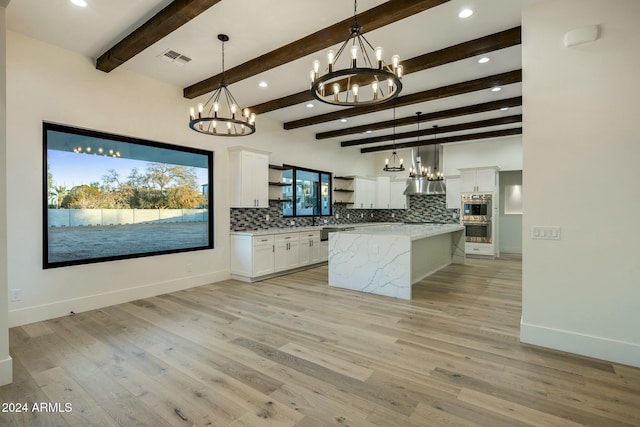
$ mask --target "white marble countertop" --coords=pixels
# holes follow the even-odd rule
[[[463,231],[464,227],[458,224],[388,224],[374,227],[360,227],[355,230],[340,232],[344,233],[366,235],[393,236],[404,237],[408,237],[412,240],[417,240],[457,231]]]
[[[323,228],[328,227],[355,227],[360,228],[364,227],[371,228],[375,228],[380,226],[397,225],[401,223],[354,223],[350,224],[326,224],[315,226],[310,226],[298,227],[294,226],[288,227],[263,229],[257,230],[235,231],[231,231],[229,235],[240,235],[259,236],[277,234],[294,233],[298,232],[319,231]]]

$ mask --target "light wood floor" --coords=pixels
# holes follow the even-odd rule
[[[10,336],[16,383],[0,388],[1,403],[28,403],[28,413],[0,413],[0,425],[17,426],[317,426],[526,426],[640,426],[640,369],[523,345],[518,341],[521,306],[521,262],[517,259],[487,261],[472,259],[464,266],[452,265],[417,285],[411,302],[328,288],[326,266],[254,284],[229,281],[11,329]],[[33,413],[31,405],[42,402],[60,403],[55,413]],[[64,403],[70,403],[72,412],[65,412]]]

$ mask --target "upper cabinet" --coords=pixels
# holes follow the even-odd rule
[[[498,167],[485,167],[483,168],[460,169],[460,189],[461,193],[490,193],[498,191]]]
[[[376,195],[374,208],[378,209],[390,209],[390,177],[376,177]]]
[[[244,147],[231,147],[229,149],[231,176],[231,189],[230,202],[232,208],[268,208],[269,188],[269,153]]]
[[[354,180],[354,204],[352,207],[356,209],[372,209],[375,207],[376,199],[376,180],[368,178],[355,177]]]
[[[407,209],[407,196],[403,194],[407,186],[406,180],[394,180],[390,182],[390,209]]]
[[[445,177],[446,191],[446,201],[447,209],[461,209],[461,179],[458,177]]]

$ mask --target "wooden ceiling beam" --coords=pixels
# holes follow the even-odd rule
[[[403,72],[405,75],[475,56],[501,49],[521,44],[521,27],[515,27],[510,29],[428,53],[403,61],[402,60]],[[249,107],[251,111],[257,114],[261,114],[309,101],[314,99],[309,90],[269,101]],[[341,82],[341,87],[344,87],[347,83]]]
[[[451,125],[438,127],[437,132],[438,134],[483,128],[488,127],[522,122],[522,114],[514,115],[465,123]],[[342,141],[340,146],[345,147],[375,143],[395,140],[434,135],[436,132],[434,127],[424,129],[394,134],[383,135],[369,138],[365,138],[356,140]],[[414,123],[417,123],[417,116],[413,116]]]
[[[353,117],[380,111],[395,107],[401,107],[467,93],[498,86],[521,82],[522,80],[522,70],[515,70],[507,72],[454,84],[399,97],[392,102],[387,102],[382,104],[365,106],[358,107],[354,107],[290,122],[284,122],[283,128],[289,130],[314,125],[344,118]]]
[[[422,114],[420,116],[420,122],[424,122],[441,119],[450,118],[490,111],[498,110],[502,108],[510,108],[522,105],[522,97],[519,96],[500,100],[477,104],[445,110]],[[370,130],[373,131],[385,129],[417,123],[417,118],[415,114],[411,116],[397,119],[385,121],[331,131],[319,133],[316,134],[316,139],[324,139],[354,134],[359,134]]]
[[[396,144],[392,144],[381,146],[361,148],[361,153],[367,153],[392,150],[393,149],[411,148],[436,144],[443,144],[455,142],[467,141],[483,139],[487,139],[522,134],[522,127],[515,128],[470,134],[439,138],[437,141],[430,140],[426,141],[417,141],[406,143]]]
[[[344,42],[349,33],[349,29],[353,24],[353,16],[321,30],[225,71],[225,83],[230,84],[240,81],[316,52],[339,43]],[[391,0],[357,15],[358,22],[366,33],[442,4],[451,0]],[[222,78],[221,73],[189,86],[183,90],[184,97],[191,99],[212,91],[220,85]]]
[[[96,62],[96,68],[107,73],[113,70],[144,50],[218,3],[221,0],[175,0],[100,56]]]

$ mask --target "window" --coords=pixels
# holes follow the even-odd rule
[[[213,152],[172,145],[48,123],[43,123],[44,151],[44,186],[43,212],[44,268],[48,268],[137,257],[213,248],[212,193]]]
[[[290,169],[283,171],[283,182],[293,184],[288,187],[283,187],[283,199],[292,200],[283,204],[283,216],[287,217],[316,216],[329,216],[332,214],[331,209],[331,173],[295,167]]]

